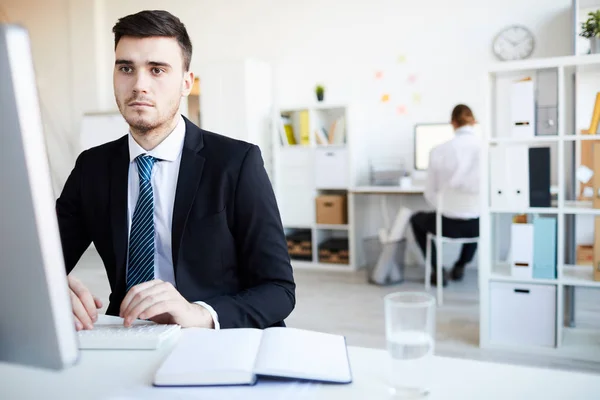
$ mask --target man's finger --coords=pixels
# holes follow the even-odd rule
[[[169,300],[154,304],[142,312],[139,317],[143,319],[150,319],[154,317],[165,313],[176,314],[178,310],[176,308],[180,303],[175,300]]]
[[[73,313],[83,326],[84,329],[93,329],[92,321],[87,311],[78,296],[71,290],[71,304],[72,302]]]
[[[171,300],[167,292],[161,292],[154,295],[147,296],[140,302],[134,307],[125,313],[124,318],[125,318],[124,325],[129,326],[143,313],[151,307],[157,304],[167,301]]]
[[[83,325],[76,316],[74,316],[74,320],[76,331],[80,331],[83,330]]]
[[[97,321],[97,310],[95,306],[95,302],[93,297],[91,293],[86,286],[76,279],[75,281],[72,281],[70,285],[71,289],[80,300],[87,313],[92,321]]]
[[[123,319],[130,315],[133,309],[150,297],[155,297],[161,294],[166,292],[166,287],[163,282],[163,284],[158,284],[150,287],[138,293],[132,298],[127,307],[123,312]]]
[[[100,299],[96,298],[98,297],[93,296],[95,305],[97,309],[98,309],[102,308],[103,304]]]
[[[124,317],[124,311],[128,308],[129,304],[136,295],[140,292],[156,285],[163,283],[161,280],[154,280],[150,281],[144,282],[133,287],[129,290],[121,303],[119,316],[122,318]]]

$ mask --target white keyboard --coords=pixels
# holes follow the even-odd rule
[[[180,325],[136,324],[128,328],[124,327],[122,323],[117,324],[96,324],[92,330],[84,330],[78,332],[79,344],[79,349],[128,349],[133,350],[144,349],[148,350],[157,349],[161,344],[174,335],[180,333]]]

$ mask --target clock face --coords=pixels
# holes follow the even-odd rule
[[[499,33],[494,39],[493,44],[493,52],[499,59],[504,61],[513,60],[519,60],[527,58],[532,54],[534,47],[534,39],[532,33],[525,27],[516,25],[507,28]]]

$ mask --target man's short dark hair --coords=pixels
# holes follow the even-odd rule
[[[129,36],[141,38],[152,37],[166,37],[175,38],[181,47],[183,56],[183,63],[185,71],[189,71],[192,54],[192,45],[185,26],[178,18],[166,11],[160,10],[147,10],[120,18],[113,28],[115,43],[115,50],[120,39],[124,36]]]

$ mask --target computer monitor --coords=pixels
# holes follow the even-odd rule
[[[0,24],[0,172],[0,319],[0,361],[49,369],[62,369],[77,362],[79,353],[60,239],[41,118],[36,83],[28,33],[24,28],[13,25]]]
[[[414,170],[421,171],[427,170],[429,163],[429,156],[432,149],[441,144],[452,139],[454,136],[454,127],[449,123],[433,123],[429,124],[416,124],[414,134]],[[481,129],[479,124],[474,125],[475,134],[481,137]]]

